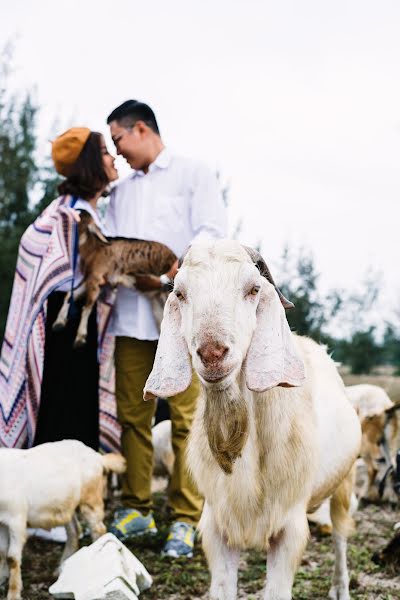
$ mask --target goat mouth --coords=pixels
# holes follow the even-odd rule
[[[203,378],[206,382],[211,383],[217,383],[223,380],[226,376],[227,375],[223,375],[223,376],[214,377],[210,376],[207,377],[203,376]]]
[[[225,379],[232,373],[233,369],[230,369],[230,370],[223,373],[218,373],[212,374],[214,373],[206,374],[208,375],[202,374],[201,376],[204,381],[208,383],[217,383],[221,382]]]

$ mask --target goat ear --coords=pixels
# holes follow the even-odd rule
[[[274,288],[265,281],[262,285],[261,295],[257,311],[257,324],[248,351],[245,364],[246,383],[249,389],[258,392],[262,392],[277,386],[301,386],[305,378],[304,365],[296,351],[292,334],[286,319],[284,309]]]
[[[88,225],[88,230],[103,243],[109,245],[110,241],[106,238],[100,230],[95,224],[96,223],[92,222]]]
[[[180,331],[181,321],[179,302],[174,293],[170,293],[165,306],[160,335],[153,367],[145,385],[144,392],[144,399],[147,400],[157,397],[168,398],[186,390],[190,385],[192,377],[192,371],[189,353],[186,343]]]

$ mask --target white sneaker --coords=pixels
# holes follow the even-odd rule
[[[67,539],[67,534],[64,526],[58,526],[48,530],[40,528],[28,528],[27,532],[29,536],[34,536],[46,540],[61,543],[65,543]]]

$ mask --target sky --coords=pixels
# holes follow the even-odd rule
[[[0,1],[0,43],[15,40],[13,85],[22,90],[35,86],[39,107],[39,146],[42,157],[50,154],[50,137],[73,125],[85,125],[109,135],[104,121],[113,108],[130,97],[150,103],[157,116],[164,142],[177,153],[198,158],[220,172],[223,182],[229,185],[229,217],[231,233],[242,219],[241,241],[252,246],[259,243],[279,282],[278,262],[286,243],[296,252],[302,247],[313,253],[322,291],[332,287],[358,289],[368,269],[382,273],[382,293],[375,317],[379,320],[389,319],[400,298],[400,279],[398,242],[400,181],[400,3],[396,0],[282,0],[278,1],[260,0],[148,0],[142,3],[135,0],[34,0]],[[127,174],[127,164],[118,159],[121,174]]]

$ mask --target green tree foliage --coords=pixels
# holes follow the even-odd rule
[[[387,323],[386,326],[383,338],[383,343],[382,362],[395,366],[396,368],[395,374],[400,376],[400,328],[392,323]]]
[[[381,363],[383,348],[376,342],[375,328],[372,326],[362,331],[355,331],[349,340],[338,340],[336,357],[342,360],[350,366],[352,374],[369,374],[375,366]]]
[[[327,342],[331,340],[326,331],[326,326],[330,319],[336,315],[341,306],[340,293],[331,292],[322,297],[318,287],[319,275],[316,271],[313,256],[302,249],[297,257],[293,256],[288,247],[285,247],[281,260],[281,267],[279,271],[279,286],[284,295],[295,304],[295,308],[287,311],[286,315],[291,329],[300,335],[307,335],[320,342]]]
[[[26,228],[49,202],[56,197],[56,178],[48,166],[39,168],[35,156],[37,144],[36,131],[36,121],[38,109],[31,92],[20,95],[9,93],[12,56],[11,47],[5,47],[0,58],[0,254],[0,279],[1,283],[0,306],[0,341],[3,336],[14,275],[17,254],[20,237]],[[43,196],[35,206],[31,207],[31,196],[35,186],[42,190]]]
[[[286,315],[291,329],[301,335],[306,335],[320,342],[327,344],[335,359],[350,366],[352,374],[368,373],[385,359],[394,364],[400,365],[400,347],[398,331],[392,326],[387,328],[382,345],[378,343],[375,327],[369,325],[371,313],[379,295],[380,279],[375,273],[369,273],[358,293],[341,290],[332,290],[323,295],[318,284],[320,275],[316,270],[312,255],[303,250],[295,257],[287,246],[282,254],[278,285],[284,294],[294,303],[295,308],[287,311]],[[333,335],[334,330],[343,332]],[[342,333],[347,330],[347,336]]]

